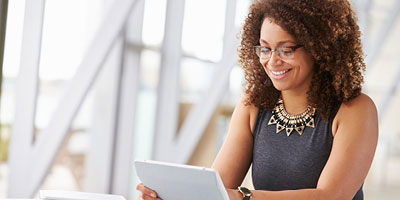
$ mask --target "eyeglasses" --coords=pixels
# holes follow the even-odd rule
[[[272,54],[272,52],[276,52],[282,60],[289,60],[294,58],[294,56],[295,50],[301,47],[303,47],[303,45],[297,45],[295,46],[280,46],[273,50],[270,48],[263,46],[254,46],[254,50],[256,54],[260,59],[261,60],[268,60],[271,58]]]

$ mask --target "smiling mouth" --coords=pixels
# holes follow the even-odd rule
[[[278,75],[276,76],[282,75],[290,71],[292,69],[289,69],[281,71],[276,71],[270,70],[273,75]]]

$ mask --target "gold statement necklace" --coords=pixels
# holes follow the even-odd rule
[[[276,124],[276,133],[278,133],[285,129],[286,131],[287,136],[290,136],[294,129],[301,136],[303,132],[306,127],[309,127],[314,128],[314,119],[315,111],[316,109],[310,106],[308,106],[306,110],[302,113],[294,115],[287,113],[284,107],[282,99],[279,99],[272,111],[272,115],[268,123],[268,125],[272,125]]]

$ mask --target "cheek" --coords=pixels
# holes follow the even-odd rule
[[[268,69],[268,65],[266,64],[264,64],[263,67],[265,74],[269,77],[270,77],[270,73]]]
[[[304,73],[308,73],[306,74],[313,73],[314,69],[314,61],[312,57],[310,56],[306,56],[301,59],[295,64],[293,64],[293,66],[297,66],[303,74]]]
[[[313,74],[314,70],[314,62],[306,62],[304,63],[303,64],[303,65],[305,69],[305,71],[309,74]]]
[[[314,71],[314,60],[312,56],[308,54],[307,54],[302,61],[302,65],[306,67],[308,70],[309,71]]]
[[[268,62],[261,62],[260,60],[260,63],[265,72],[267,72],[267,66]]]
[[[299,70],[301,75],[307,77],[312,76],[313,72],[314,72],[314,68],[312,64],[308,63],[301,63],[299,66]]]

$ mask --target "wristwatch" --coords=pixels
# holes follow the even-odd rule
[[[239,185],[238,190],[243,196],[243,200],[250,200],[250,199],[252,195],[251,191],[247,188],[245,187],[240,186]]]

